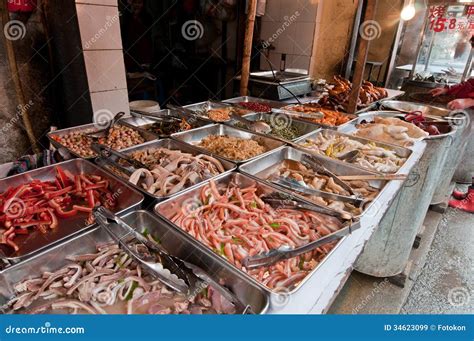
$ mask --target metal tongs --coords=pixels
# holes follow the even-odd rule
[[[189,282],[185,274],[168,254],[134,229],[117,216],[107,209],[101,206],[99,206],[93,209],[93,214],[98,224],[105,229],[110,236],[117,242],[120,247],[124,251],[146,269],[154,277],[173,289],[183,294],[187,294],[189,290]],[[126,233],[121,237],[110,225],[114,223],[125,229]],[[158,254],[160,262],[157,262],[157,257],[152,255],[148,252],[144,252],[143,249],[152,251]],[[134,248],[129,246],[134,239],[138,242]]]
[[[99,206],[94,209],[93,213],[97,221],[111,236],[120,246],[124,251],[136,260],[156,278],[166,285],[177,291],[191,296],[197,294],[196,289],[203,288],[203,283],[211,286],[228,301],[232,303],[237,311],[243,314],[253,314],[252,310],[249,305],[245,305],[228,289],[216,281],[202,269],[194,264],[185,261],[171,254],[159,244],[147,238],[133,228],[120,218],[104,207]],[[142,254],[138,254],[127,245],[131,242],[125,241],[128,236],[136,240],[150,251],[158,255],[161,262],[160,264],[149,260],[150,254],[145,254],[145,259]],[[125,229],[126,233],[120,238],[110,226],[111,223],[116,224]]]
[[[313,250],[344,237],[360,227],[360,222],[353,224],[351,220],[350,220],[345,223],[346,226],[341,228],[341,229],[305,245],[294,249],[287,245],[283,245],[277,249],[273,249],[268,252],[253,256],[244,258],[241,264],[248,269],[252,269],[271,265],[281,260],[292,258]],[[262,200],[274,207],[276,206],[281,208],[288,207],[299,209],[314,211],[316,212],[334,216],[344,219],[344,215],[341,213],[311,205],[298,202],[288,197],[277,193],[262,197]]]
[[[342,187],[345,190],[349,192],[352,196],[357,197],[357,195],[351,187],[347,183],[340,179],[337,175],[330,171],[319,162],[318,159],[313,156],[305,154],[302,159],[302,164],[316,172],[333,178],[335,183]]]
[[[146,165],[135,159],[125,154],[115,150],[105,145],[99,144],[94,142],[91,146],[92,150],[96,152],[102,157],[106,159],[108,163],[110,163],[121,171],[128,175],[130,175],[137,169],[143,168],[148,169]],[[129,166],[122,165],[117,161],[110,158],[115,155],[119,159],[121,159],[127,162]]]

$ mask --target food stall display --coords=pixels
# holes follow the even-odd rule
[[[439,153],[451,131],[450,126],[425,111],[408,113],[375,111],[352,116],[343,112],[352,84],[341,77],[335,77],[327,95],[315,102],[292,104],[245,96],[218,102],[209,101],[186,106],[197,114],[195,118],[187,112],[139,114],[119,120],[103,137],[90,136],[96,127],[88,125],[50,133],[49,138],[55,146],[65,148],[78,158],[93,158],[98,167],[80,159],[3,180],[0,197],[3,210],[0,232],[2,252],[10,248],[15,252],[4,260],[9,263],[0,267],[1,295],[9,303],[2,308],[14,313],[58,312],[62,313],[229,314],[242,313],[209,285],[190,297],[174,291],[156,280],[101,228],[93,228],[91,212],[98,205],[112,210],[125,219],[151,241],[157,242],[177,257],[185,257],[209,272],[217,284],[223,282],[253,313],[302,312],[318,306],[306,299],[311,291],[319,303],[330,302],[325,288],[344,281],[343,273],[354,264],[356,254],[349,256],[350,248],[369,238],[379,224],[386,230],[385,212],[392,210],[392,202],[413,193],[413,188],[404,191],[405,177],[413,170],[428,173],[426,157],[440,166],[447,157]],[[330,236],[335,238],[297,256],[278,259],[262,266],[247,266],[252,259],[326,240]],[[387,96],[386,90],[364,82],[358,108],[366,109]],[[273,129],[269,134],[251,132],[231,118],[230,111],[236,111],[250,121],[264,121]],[[361,270],[369,272],[376,251],[370,251],[358,264]],[[56,262],[27,274],[25,270],[53,256],[61,255]],[[154,206],[154,214],[137,210],[143,198],[141,191]],[[288,305],[278,306],[272,302],[281,291],[293,298]],[[435,186],[415,188],[425,192],[420,198],[432,196]],[[97,291],[89,292],[85,289],[93,276]],[[426,141],[434,141],[427,155],[422,156]],[[418,223],[419,217],[408,211],[402,214]],[[17,199],[25,203],[24,208],[11,205]],[[94,141],[103,146],[92,151]],[[53,231],[55,236],[52,240],[44,237]]]

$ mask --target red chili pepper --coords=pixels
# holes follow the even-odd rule
[[[62,196],[62,195],[66,194],[72,190],[73,186],[69,186],[57,191],[51,192],[46,193],[45,196],[47,199],[51,199],[58,196]]]
[[[75,178],[76,191],[79,192],[81,192],[82,191],[81,178],[79,175],[76,175]]]
[[[58,222],[57,218],[52,209],[48,209],[48,212],[51,218],[51,223],[49,227],[52,229],[57,228],[58,226]]]
[[[68,176],[64,170],[61,167],[57,166],[56,169],[59,180],[62,185],[61,188],[63,188],[71,185],[74,182]]]
[[[48,220],[30,220],[32,221],[25,222],[13,223],[14,226],[23,228],[35,226],[41,224],[48,224],[48,226],[51,222]]]
[[[87,193],[87,201],[90,208],[94,208],[95,204],[95,200],[93,190],[88,190]]]
[[[87,207],[79,205],[73,205],[73,209],[81,212],[88,212],[88,213],[92,212],[93,207]]]
[[[27,228],[18,228],[20,229],[15,229],[15,234],[20,235],[27,235],[29,232]]]

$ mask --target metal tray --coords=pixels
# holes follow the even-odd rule
[[[252,102],[255,102],[268,105],[272,108],[280,108],[288,104],[286,104],[286,103],[273,100],[263,99],[263,98],[247,96],[238,96],[240,97],[236,97],[225,100],[222,102],[229,103]]]
[[[90,162],[82,159],[74,159],[68,161],[45,167],[0,180],[0,193],[4,192],[8,187],[17,186],[31,181],[35,179],[45,181],[54,179],[56,173],[55,168],[59,166],[63,169],[68,171],[74,175],[86,173],[99,175],[108,179],[112,193],[116,196],[118,205],[113,212],[119,214],[123,214],[139,207],[144,199],[143,195],[121,181],[117,180],[106,172]],[[36,230],[25,236],[18,236],[15,240],[21,249],[11,257],[5,258],[11,264],[19,262],[48,247],[67,238],[84,231],[94,225],[85,225],[85,220],[89,214],[85,213],[79,213],[75,216],[70,218],[59,219],[59,224],[57,228],[44,234]]]
[[[277,123],[279,122],[283,122],[283,125],[295,128],[300,132],[299,136],[291,140],[293,142],[321,128],[319,125],[311,123],[308,121],[304,121],[293,119],[292,117],[285,114],[276,114],[256,113],[254,114],[244,115],[245,119],[252,121],[260,121],[264,120],[270,122],[270,126],[273,126],[273,122]],[[225,123],[239,129],[245,130],[251,132],[251,131],[245,128],[238,126],[239,122],[235,120],[232,120]],[[271,134],[266,135],[278,139],[284,139],[278,136],[275,136]]]
[[[150,116],[148,117],[142,115],[142,117],[130,117],[121,119],[119,122],[124,125],[134,129],[141,132],[145,132],[147,134],[151,134],[155,136],[155,138],[167,138],[171,136],[170,134],[157,134],[153,132],[146,129],[145,127],[160,121],[162,119],[159,117]],[[208,125],[211,123],[201,120],[196,119],[188,120],[187,118],[186,122],[192,126],[191,130],[198,127]],[[169,117],[173,116],[180,117],[179,115],[168,115]],[[162,116],[164,118],[166,117]]]
[[[172,150],[177,150],[194,155],[203,154],[209,155],[209,153],[204,152],[185,143],[178,140],[164,139],[163,140],[153,141],[143,144],[122,150],[122,154],[130,155],[134,152],[150,149],[165,148]],[[106,158],[100,157],[96,159],[96,163],[105,170],[122,181],[127,181],[128,185],[156,200],[161,201],[169,198],[189,189],[193,188],[199,185],[199,183],[184,189],[172,195],[162,196],[153,195],[149,193],[141,187],[128,182],[128,179],[120,176],[108,168],[111,164]],[[219,157],[213,156],[221,162],[225,170],[222,174],[230,172],[236,169],[236,165],[233,163]],[[111,158],[114,160],[117,158],[113,157]]]
[[[355,119],[342,125],[338,128],[338,132],[349,134],[354,134],[357,130],[356,126],[365,120],[373,121],[375,116],[386,117],[396,117],[402,119],[405,117],[405,114],[398,111],[372,111],[360,115]],[[432,135],[425,137],[419,140],[430,140],[444,137],[446,134],[450,134],[453,128],[448,122],[437,122],[430,118],[425,118],[428,123],[436,125],[439,129],[441,133],[440,135]]]
[[[213,135],[218,135],[220,136],[225,135],[237,137],[244,139],[251,139],[256,141],[267,149],[267,151],[254,157],[244,160],[234,160],[219,156],[222,159],[239,164],[247,162],[267,153],[272,150],[282,146],[285,144],[284,142],[268,137],[221,124],[214,125],[198,128],[192,131],[173,134],[171,138],[180,140],[208,153],[209,154],[214,156],[214,154],[198,146],[201,141],[208,136]]]
[[[358,141],[364,144],[371,143],[376,145],[376,146],[395,151],[398,156],[407,159],[403,165],[394,174],[408,174],[405,166],[406,166],[408,160],[413,153],[410,149],[390,144],[354,136],[346,134],[329,129],[322,129],[324,130],[317,131],[311,134],[296,141],[296,143],[300,145],[306,140],[313,140],[319,134],[326,133],[337,136],[345,136],[353,140]],[[331,158],[327,156],[318,153],[302,146],[302,148],[309,153],[320,156],[325,159],[330,160],[336,163],[341,164],[347,165],[347,162]],[[355,164],[350,164],[351,166],[362,170],[374,172],[374,171]]]
[[[239,269],[222,257],[217,254],[205,245],[193,237],[188,233],[172,223],[169,219],[174,215],[177,210],[180,210],[185,202],[200,202],[200,194],[201,188],[207,184],[203,183],[198,187],[188,191],[171,199],[157,204],[154,209],[155,213],[162,217],[197,248],[198,248],[204,253],[216,259],[223,261],[244,276],[249,282],[253,283],[261,288],[269,294],[281,294],[281,289],[270,289],[243,271]],[[275,192],[285,193],[291,195],[291,193],[285,191],[275,186],[268,185],[268,184],[259,180],[237,172],[233,172],[222,176],[215,180],[217,186],[222,184],[227,185],[232,182],[240,186],[247,186],[257,184],[258,191],[263,194],[267,194]],[[293,289],[285,292],[290,295],[299,290],[304,284],[331,255],[347,236],[341,239],[321,262]],[[350,226],[345,227],[348,234],[360,227],[360,222],[356,221]],[[333,211],[318,207],[320,210],[325,211],[330,215],[334,215]]]
[[[135,211],[123,217],[126,222],[141,232],[147,231],[152,235],[159,238],[162,246],[174,255],[197,265],[218,281],[221,280],[223,284],[233,291],[242,302],[251,306],[254,312],[262,314],[267,310],[269,302],[267,295],[259,288],[251,283],[243,276],[226,262],[201,252],[199,248],[178,233],[161,219],[146,211]],[[18,264],[0,272],[0,306],[7,302],[14,294],[13,286],[17,283],[28,278],[33,278],[39,276],[46,271],[54,271],[68,264],[66,257],[85,253],[95,252],[97,244],[113,241],[104,229],[97,227],[86,233],[69,240],[37,255],[24,263]]]
[[[214,123],[223,123],[228,121],[231,119],[224,121],[215,121],[211,119],[205,114],[203,114],[203,111],[214,109],[218,109],[228,107],[232,107],[232,103],[228,103],[223,104],[210,101],[205,101],[203,102],[197,103],[184,106],[183,107],[192,111],[195,112],[196,116],[203,120],[207,122]],[[248,114],[253,113],[251,110],[241,109],[240,108],[236,110],[239,114],[244,115]]]
[[[293,147],[285,146],[262,157],[240,166],[238,171],[265,182],[271,185],[276,185],[266,179],[269,173],[273,173],[272,168],[276,167],[282,162],[287,159],[297,161],[301,161],[303,157],[306,153]],[[315,158],[317,158],[323,166],[336,175],[340,176],[347,175],[372,175],[376,173],[365,170],[361,170],[348,164],[340,164],[315,155]],[[370,204],[363,206],[363,211],[367,211],[376,199],[380,196],[381,192],[386,184],[386,181],[375,180],[371,180],[369,185],[380,190],[376,198]],[[357,206],[353,198],[341,195],[338,195],[337,200],[339,201],[351,203]],[[296,197],[306,202],[316,205],[312,200],[297,192],[292,192]],[[321,197],[330,199],[335,194],[322,191]],[[327,196],[323,194],[327,193]]]
[[[444,117],[450,114],[449,110],[433,106],[425,105],[417,103],[411,102],[392,100],[382,100],[381,103],[382,108],[385,108],[401,112],[408,113],[416,111],[419,111],[425,114]]]
[[[62,148],[68,151],[72,155],[76,157],[91,160],[98,156],[84,157],[69,149],[63,145],[52,138],[52,136],[61,136],[66,135],[73,132],[93,132],[101,129],[97,129],[96,124],[92,123],[84,125],[63,129],[47,133],[47,136],[52,145],[59,149]],[[142,130],[134,129],[147,141],[156,140],[156,135],[150,133]]]
[[[313,121],[310,120],[312,119],[306,119],[297,115],[301,115],[302,113],[297,111],[293,111],[288,108],[278,108],[271,110],[275,113],[280,114],[284,114],[289,115],[294,118],[294,120],[300,121],[306,123],[317,125],[325,129],[337,129],[338,127],[339,126],[334,126],[321,123],[317,123]],[[351,119],[357,118],[356,117],[356,115],[354,115],[348,114],[338,110],[339,112],[345,116],[347,116]],[[290,104],[286,106],[288,107],[295,106],[301,104],[295,103],[297,104]],[[305,105],[310,103],[312,102],[306,102],[308,103],[303,103],[300,105]]]

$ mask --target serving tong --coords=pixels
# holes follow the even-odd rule
[[[194,264],[185,261],[177,257],[172,255],[158,243],[145,237],[119,217],[104,207],[98,206],[92,211],[96,220],[127,254],[134,259],[146,269],[154,277],[169,287],[189,297],[195,296],[204,285],[210,285],[227,300],[232,303],[237,311],[243,314],[249,314],[253,313],[251,307],[242,303],[231,291],[216,281],[202,269]],[[126,234],[122,236],[117,235],[116,231],[110,227],[111,224],[117,224],[125,230]],[[144,248],[147,252],[138,252],[138,247],[133,248],[129,247],[131,241]],[[160,262],[156,262],[156,255],[158,255]]]
[[[359,222],[353,225],[350,219],[345,222],[342,228],[334,232],[319,239],[302,246],[295,248],[293,248],[288,245],[283,245],[276,249],[273,249],[268,252],[252,256],[248,256],[242,260],[242,265],[247,269],[252,269],[271,265],[279,261],[292,258],[314,250],[339,239],[351,233],[360,227]],[[281,208],[289,207],[295,209],[299,209],[312,211],[341,218],[346,219],[344,214],[339,212],[299,202],[291,199],[291,197],[278,193],[273,193],[263,197],[261,199],[272,206],[272,207]]]
[[[107,162],[111,164],[118,169],[128,175],[130,175],[136,170],[141,168],[148,169],[146,165],[135,159],[121,152],[115,150],[105,145],[100,144],[96,143],[92,143],[91,147],[94,151],[98,153],[101,157],[105,158]],[[111,158],[113,155],[119,159],[123,160],[129,164],[129,166],[122,165],[118,161]]]

